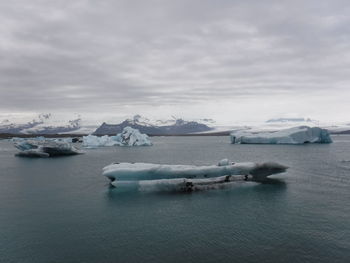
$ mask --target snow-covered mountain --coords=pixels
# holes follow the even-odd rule
[[[320,127],[327,129],[332,133],[340,133],[350,134],[350,123],[346,122],[342,123],[328,122],[323,122],[307,118],[280,118],[270,119],[264,122],[258,123],[236,123],[232,121],[232,125],[218,126],[214,120],[210,119],[202,119],[186,120],[172,116],[166,119],[151,119],[140,115],[136,115],[123,121],[110,120],[102,123],[97,121],[89,122],[78,114],[68,116],[47,113],[40,114],[35,117],[9,115],[3,116],[2,121],[0,118],[0,133],[19,134],[62,134],[66,133],[71,134],[118,134],[124,127],[129,126],[138,129],[143,133],[155,135],[170,135],[196,133],[229,133],[230,131],[247,130],[252,132],[271,131],[275,131],[300,126]],[[118,124],[107,124],[113,122]]]
[[[45,114],[40,114],[36,117],[30,121],[17,120],[15,117],[13,120],[6,119],[0,122],[0,133],[21,134],[49,134],[72,133],[85,133],[88,129],[90,133],[96,126],[90,128],[88,127],[83,127],[81,117],[78,115],[73,118],[69,119],[61,119],[49,113]]]
[[[135,115],[131,118],[126,119],[125,121],[128,121],[130,124],[139,125],[151,127],[152,126],[163,127],[161,126],[181,125],[189,121],[185,121],[181,118],[175,117],[176,116],[171,116],[171,118],[165,120],[159,119],[151,119],[138,114],[136,115]],[[215,124],[215,121],[212,119],[204,118],[202,119],[194,119],[190,121],[192,122],[196,122],[207,125],[211,125],[211,126]]]
[[[305,118],[278,118],[274,119],[270,119],[260,126],[260,129],[269,130],[277,130],[290,128],[299,126],[303,126],[318,127],[326,129],[331,133],[334,134],[340,133],[349,134],[350,132],[350,124],[348,123],[339,123],[328,121],[329,122],[314,120],[315,119]]]
[[[154,135],[170,135],[196,133],[200,132],[209,131],[213,129],[200,121],[186,121],[180,118],[173,117],[168,120],[151,120],[147,118],[143,117],[139,115],[135,115],[133,118],[127,119],[118,124],[108,124],[104,122],[94,133],[98,135],[111,134],[116,134],[121,132],[125,127],[129,126],[138,130],[143,133]]]
[[[286,129],[299,126],[319,126],[320,122],[316,120],[313,120],[309,118],[273,118],[275,119],[270,119],[265,122],[258,125],[257,126],[261,128],[259,129],[265,130],[269,130],[274,131],[284,129]]]
[[[190,121],[186,121],[180,118],[172,117],[165,120],[147,118],[140,115],[136,115],[123,121],[118,124],[108,124],[104,122],[102,125],[87,124],[80,115],[75,115],[70,117],[54,115],[49,113],[41,114],[29,120],[23,117],[13,116],[7,117],[0,122],[0,133],[19,134],[62,134],[66,133],[79,134],[89,134],[95,132],[95,134],[115,134],[120,132],[124,127],[128,126],[139,129],[141,132],[151,134],[182,134],[208,131],[212,129],[205,124],[207,123],[216,123],[210,119],[203,119]]]

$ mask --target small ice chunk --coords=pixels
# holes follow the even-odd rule
[[[223,159],[219,161],[218,166],[225,166],[230,164],[228,159]]]

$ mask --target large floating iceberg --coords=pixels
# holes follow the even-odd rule
[[[150,141],[148,136],[145,134],[141,134],[138,129],[134,129],[130,127],[125,127],[122,132],[123,133],[120,133],[115,136],[107,136],[107,135],[99,137],[99,136],[90,135],[86,136],[83,137],[83,146],[93,148],[93,147],[110,146],[148,146],[152,145],[151,141]]]
[[[17,156],[26,157],[50,157],[55,156],[74,155],[84,153],[69,143],[64,141],[58,141],[47,139],[32,139],[30,140],[22,139],[14,142],[14,146],[21,151],[15,155]]]
[[[246,131],[235,131],[230,134],[231,139],[231,143],[236,144],[293,144],[316,143],[331,143],[332,141],[331,137],[327,130],[317,127],[300,126],[296,127],[273,132],[262,132],[254,133]]]
[[[211,183],[228,182],[237,176],[240,178],[244,178],[247,180],[260,181],[264,180],[271,175],[285,172],[288,167],[280,164],[271,162],[261,163],[246,162],[244,163],[229,163],[226,158],[217,165],[202,166],[186,165],[173,165],[144,163],[117,163],[109,165],[103,168],[103,175],[110,179],[113,184],[121,182],[130,182],[152,180],[181,180],[178,182],[201,183]]]

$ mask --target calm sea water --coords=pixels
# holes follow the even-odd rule
[[[9,141],[0,141],[0,262],[209,262],[349,262],[350,254],[350,136],[334,136],[334,144],[293,146],[281,145],[230,145],[228,137],[153,137],[154,147],[129,148],[117,147],[87,150],[86,155],[46,159],[29,159],[14,157],[15,150]],[[227,189],[182,193],[151,191],[122,191],[108,188],[108,180],[101,175],[101,168],[113,162],[149,162],[179,164],[213,164],[224,157],[234,161],[276,161],[291,167],[286,174],[276,175],[270,184],[260,184],[249,182],[238,183]]]

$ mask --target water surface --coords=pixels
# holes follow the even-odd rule
[[[350,255],[350,191],[350,136],[334,136],[334,144],[296,146],[290,145],[230,145],[228,137],[153,137],[154,146],[133,148],[116,147],[87,150],[85,155],[44,159],[30,159],[14,157],[16,150],[9,141],[0,141],[0,262],[223,262],[348,262]],[[276,175],[270,184],[259,184],[250,182],[238,183],[227,189],[185,193],[150,191],[121,191],[109,188],[107,179],[101,176],[102,167],[113,162],[146,162],[202,165],[215,163],[224,157],[234,161],[276,161],[291,167],[286,174]]]

